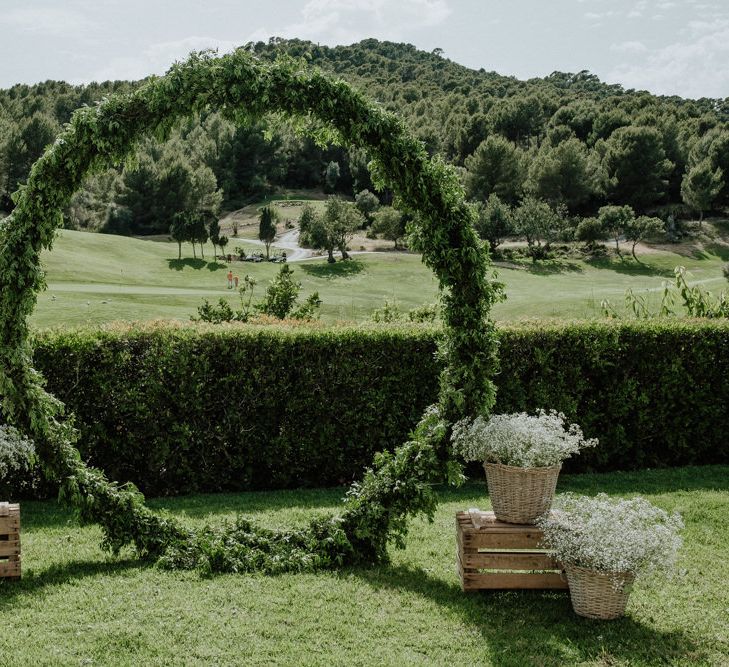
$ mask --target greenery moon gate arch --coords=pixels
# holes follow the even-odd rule
[[[287,58],[264,64],[243,50],[227,55],[196,54],[130,94],[106,99],[96,106],[77,110],[66,128],[33,167],[26,186],[18,193],[14,212],[0,224],[0,391],[3,419],[33,437],[44,471],[61,481],[61,497],[75,506],[82,521],[99,523],[104,530],[104,546],[115,552],[132,543],[140,557],[153,558],[171,567],[199,567],[219,571],[293,571],[386,560],[389,540],[402,545],[409,516],[422,512],[432,517],[436,502],[431,485],[460,477],[460,466],[449,460],[448,434],[454,420],[493,408],[497,339],[488,311],[499,295],[499,285],[490,279],[488,254],[474,232],[471,216],[454,171],[437,159],[430,159],[421,145],[394,115],[387,113],[345,84]],[[219,528],[193,531],[147,508],[141,494],[132,486],[108,481],[100,470],[85,466],[75,446],[78,435],[59,401],[44,391],[42,377],[33,368],[28,322],[44,280],[39,263],[40,251],[51,247],[62,218],[61,210],[88,173],[119,163],[133,152],[135,140],[151,132],[163,137],[178,119],[212,107],[230,115],[259,115],[273,111],[316,120],[346,144],[368,150],[376,178],[391,188],[405,209],[416,213],[424,263],[436,273],[442,293],[445,334],[440,352],[446,365],[440,379],[439,404],[428,409],[409,440],[392,454],[379,454],[360,482],[351,486],[340,515],[316,520],[301,530],[281,532],[255,528],[244,520]]]

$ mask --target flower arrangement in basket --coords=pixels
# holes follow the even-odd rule
[[[558,477],[563,461],[580,450],[598,444],[597,439],[585,439],[578,424],[568,424],[562,412],[540,410],[535,416],[522,413],[496,415],[487,420],[479,416],[472,421],[464,420],[455,424],[452,439],[454,452],[469,461],[483,461],[489,493],[496,518],[502,521],[519,524],[532,524],[551,507]]]
[[[684,525],[678,512],[671,515],[640,497],[629,499],[611,499],[604,493],[592,498],[565,494],[558,499],[554,511],[541,517],[537,522],[543,533],[543,544],[565,568],[574,612],[582,616],[599,619],[613,619],[623,615],[635,576],[670,571],[675,567],[677,554],[682,542],[679,532]]]

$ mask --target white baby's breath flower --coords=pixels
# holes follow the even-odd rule
[[[540,518],[536,524],[544,531],[543,543],[559,562],[606,573],[630,573],[637,575],[673,570],[682,541],[679,532],[684,525],[678,512],[671,515],[640,497],[629,499],[611,499],[605,493],[592,497],[565,494],[558,497],[553,512]]]
[[[469,461],[481,461],[521,467],[543,467],[557,465],[583,448],[597,446],[597,439],[585,439],[578,424],[567,424],[565,415],[555,411],[540,410],[535,416],[522,413],[495,415],[486,421],[480,416],[473,421],[463,420],[454,425],[452,440],[454,452]]]

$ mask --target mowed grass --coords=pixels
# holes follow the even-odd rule
[[[679,573],[674,579],[636,586],[625,618],[607,623],[575,617],[566,592],[461,592],[455,572],[454,512],[461,509],[489,506],[484,483],[474,482],[456,490],[444,490],[434,523],[414,520],[405,551],[393,551],[391,566],[286,576],[226,575],[204,578],[193,572],[165,572],[124,555],[116,560],[98,550],[100,531],[94,527],[78,528],[70,513],[52,502],[22,503],[23,580],[0,583],[0,664],[7,667],[26,665],[492,665],[521,667],[527,665],[729,665],[729,530],[729,466],[701,467],[561,477],[558,490],[594,494],[602,490],[614,496],[643,495],[668,511],[680,510],[686,523]],[[239,494],[202,495],[152,501],[155,507],[167,509],[190,526],[217,523],[243,513],[270,527],[297,525],[316,514],[336,509],[344,489]]]
[[[38,326],[97,323],[120,319],[133,320],[164,318],[188,319],[205,298],[215,301],[222,296],[237,305],[238,296],[227,289],[226,275],[230,267],[241,279],[247,273],[258,279],[257,298],[262,296],[266,286],[278,270],[278,265],[235,262],[230,266],[212,260],[212,246],[206,246],[206,259],[185,257],[179,262],[177,244],[79,232],[61,231],[52,252],[43,255],[49,289],[41,295],[32,321]],[[654,305],[659,301],[663,282],[671,279],[675,265],[684,264],[705,287],[719,292],[727,284],[721,270],[723,252],[703,251],[682,255],[661,250],[643,255],[640,264],[631,259],[572,260],[497,266],[498,278],[506,284],[507,300],[494,308],[494,316],[501,321],[528,318],[602,318],[601,301],[606,298],[622,310],[625,290],[631,287],[636,294],[646,294]],[[321,315],[324,322],[368,320],[385,299],[397,302],[403,312],[437,299],[437,280],[416,255],[400,253],[357,254],[352,262],[328,265],[323,258],[292,263],[296,276],[303,284],[302,296],[318,290],[323,303]],[[184,247],[184,255],[192,254],[189,246]]]

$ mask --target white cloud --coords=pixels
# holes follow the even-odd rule
[[[649,50],[641,41],[627,41],[620,43],[612,44],[609,50],[621,53],[640,54],[645,53]]]
[[[162,74],[170,67],[173,62],[185,59],[191,51],[198,51],[210,49],[215,49],[222,54],[233,50],[242,43],[200,36],[192,36],[183,39],[153,44],[134,57],[113,58],[89,78],[85,78],[83,82],[91,80],[97,81],[130,79],[135,80],[143,78],[152,74]]]
[[[690,38],[647,53],[640,61],[625,63],[615,68],[608,76],[609,80],[618,81],[627,87],[643,89],[662,94],[675,94],[690,97],[712,97],[723,98],[729,96],[729,26],[726,22],[719,21],[711,23],[694,22],[692,28],[693,32]]]
[[[291,24],[276,33],[284,37],[296,37],[334,44],[350,43],[369,37],[398,40],[413,30],[436,26],[442,23],[452,12],[446,0],[400,0],[396,3],[389,0],[310,0],[302,9],[302,20]]]
[[[612,17],[616,14],[613,10],[602,12],[588,12],[584,15],[587,20],[592,21],[599,21],[603,19]]]
[[[113,58],[89,77],[84,77],[84,81],[93,80],[139,79],[149,75],[164,73],[174,61],[183,59],[193,50],[215,48],[221,53],[227,52],[249,41],[266,41],[272,36],[299,38],[331,44],[350,43],[374,36],[381,39],[404,40],[411,30],[439,25],[452,12],[445,0],[400,0],[396,3],[389,0],[311,0],[303,7],[299,21],[281,26],[270,32],[262,26],[238,41],[223,40],[202,36],[193,36],[178,40],[154,44],[134,56]]]
[[[81,13],[70,9],[54,8],[49,7],[41,8],[26,8],[4,10],[0,16],[0,26],[5,25],[11,29],[21,33],[51,36],[64,34],[69,35],[92,31],[97,25]]]

